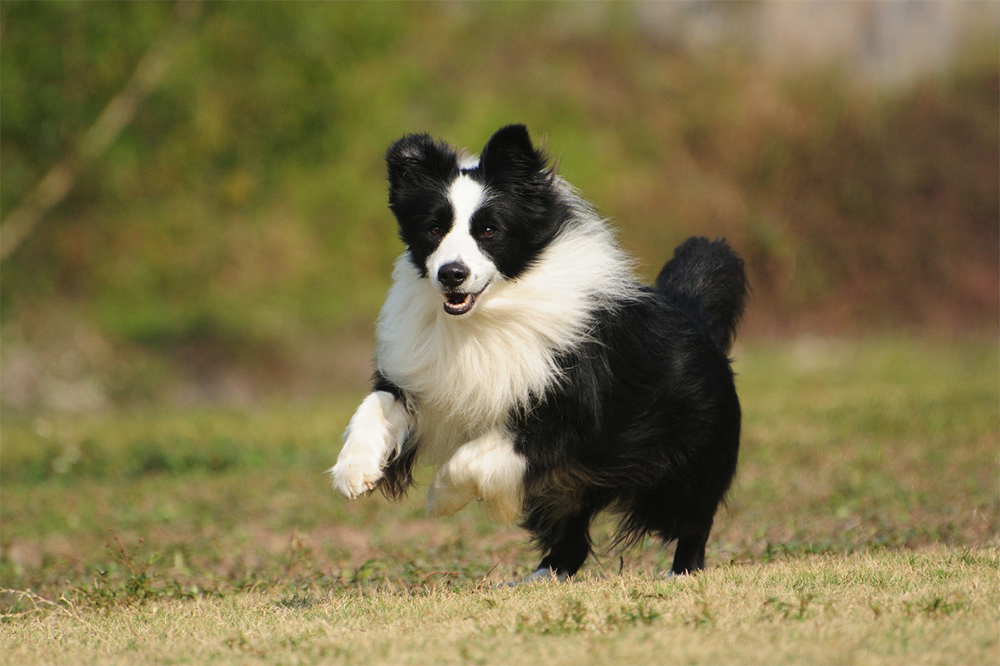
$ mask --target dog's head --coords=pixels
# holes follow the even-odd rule
[[[466,315],[501,282],[515,279],[533,264],[568,215],[559,197],[554,174],[544,154],[534,146],[524,125],[509,125],[498,130],[488,141],[477,161],[424,134],[406,135],[387,150],[389,205],[398,222],[400,239],[407,245],[408,256],[418,270],[442,295],[444,311],[454,316]]]

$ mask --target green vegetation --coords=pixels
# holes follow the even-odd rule
[[[996,583],[1000,498],[996,477],[1000,455],[1000,355],[994,343],[943,343],[888,338],[866,342],[801,341],[792,345],[746,344],[736,351],[746,424],[740,472],[727,509],[718,518],[706,572],[689,578],[663,579],[671,556],[652,542],[620,554],[602,552],[574,582],[497,590],[494,584],[527,574],[536,562],[520,530],[491,526],[477,506],[447,520],[427,520],[422,504],[427,479],[404,501],[394,505],[375,495],[350,504],[335,495],[322,471],[333,462],[356,395],[325,402],[234,410],[139,411],[111,416],[5,417],[1,485],[0,648],[12,663],[406,662],[702,663],[995,663],[1000,653],[1000,590]],[[597,527],[606,544],[609,524]]]
[[[197,394],[234,401],[227,388],[240,381],[264,394],[288,388],[307,391],[339,374],[345,340],[370,339],[371,323],[386,290],[392,260],[400,248],[385,202],[383,153],[389,143],[406,132],[427,131],[475,151],[504,122],[525,121],[559,163],[560,171],[611,217],[649,278],[686,235],[727,236],[747,259],[755,298],[744,333],[862,331],[871,326],[997,331],[999,283],[1000,46],[972,42],[952,70],[896,92],[856,87],[845,70],[778,72],[732,48],[697,57],[664,47],[643,31],[628,3],[590,7],[605,14],[593,21],[578,5],[558,3],[206,3],[179,37],[171,31],[181,13],[171,3],[42,3],[7,0],[0,7],[3,31],[0,85],[0,215],[5,220],[52,167],[71,156],[108,102],[124,90],[147,50],[172,37],[168,69],[127,126],[99,159],[81,165],[73,188],[1,265],[0,301],[4,355],[26,376],[6,401],[27,408],[61,403],[51,383],[83,384],[111,404],[172,399],[193,383]]]

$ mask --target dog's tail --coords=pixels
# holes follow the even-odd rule
[[[699,237],[692,237],[676,248],[672,259],[665,264],[655,282],[656,290],[665,298],[687,308],[693,308],[703,315],[710,336],[717,345],[728,353],[735,338],[736,328],[743,314],[749,294],[749,285],[745,272],[743,260],[736,254],[725,240],[712,241]]]

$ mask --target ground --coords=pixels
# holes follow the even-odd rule
[[[997,663],[1000,658],[998,439],[1000,406],[996,341],[946,341],[888,337],[861,341],[801,340],[740,345],[734,352],[746,423],[738,478],[708,547],[708,570],[695,576],[666,579],[671,553],[650,542],[622,553],[601,550],[573,582],[498,589],[497,584],[530,573],[537,559],[519,529],[493,526],[475,505],[447,520],[429,520],[423,506],[429,470],[404,502],[392,504],[377,494],[349,504],[331,490],[324,472],[336,458],[340,433],[360,395],[335,395],[323,401],[229,409],[115,411],[86,416],[4,413],[1,477],[0,648],[9,663],[429,663],[843,663]]]

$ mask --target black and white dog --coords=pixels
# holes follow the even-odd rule
[[[650,534],[677,545],[671,571],[677,574],[702,569],[713,518],[735,474],[742,417],[728,355],[748,292],[742,261],[725,242],[691,238],[679,247],[651,287],[641,285],[605,221],[550,166],[521,124],[500,128],[475,159],[425,135],[406,135],[387,150],[389,203],[406,249],[394,265],[393,282],[377,323],[374,387],[349,422],[343,448],[331,473],[334,487],[351,500],[378,486],[388,498],[400,498],[412,483],[412,468],[417,461],[440,467],[427,495],[430,515],[451,515],[473,500],[480,500],[490,518],[507,524],[519,519],[545,555],[531,579],[573,576],[591,551],[590,523],[598,512],[609,509],[620,517],[615,543],[624,546]]]

